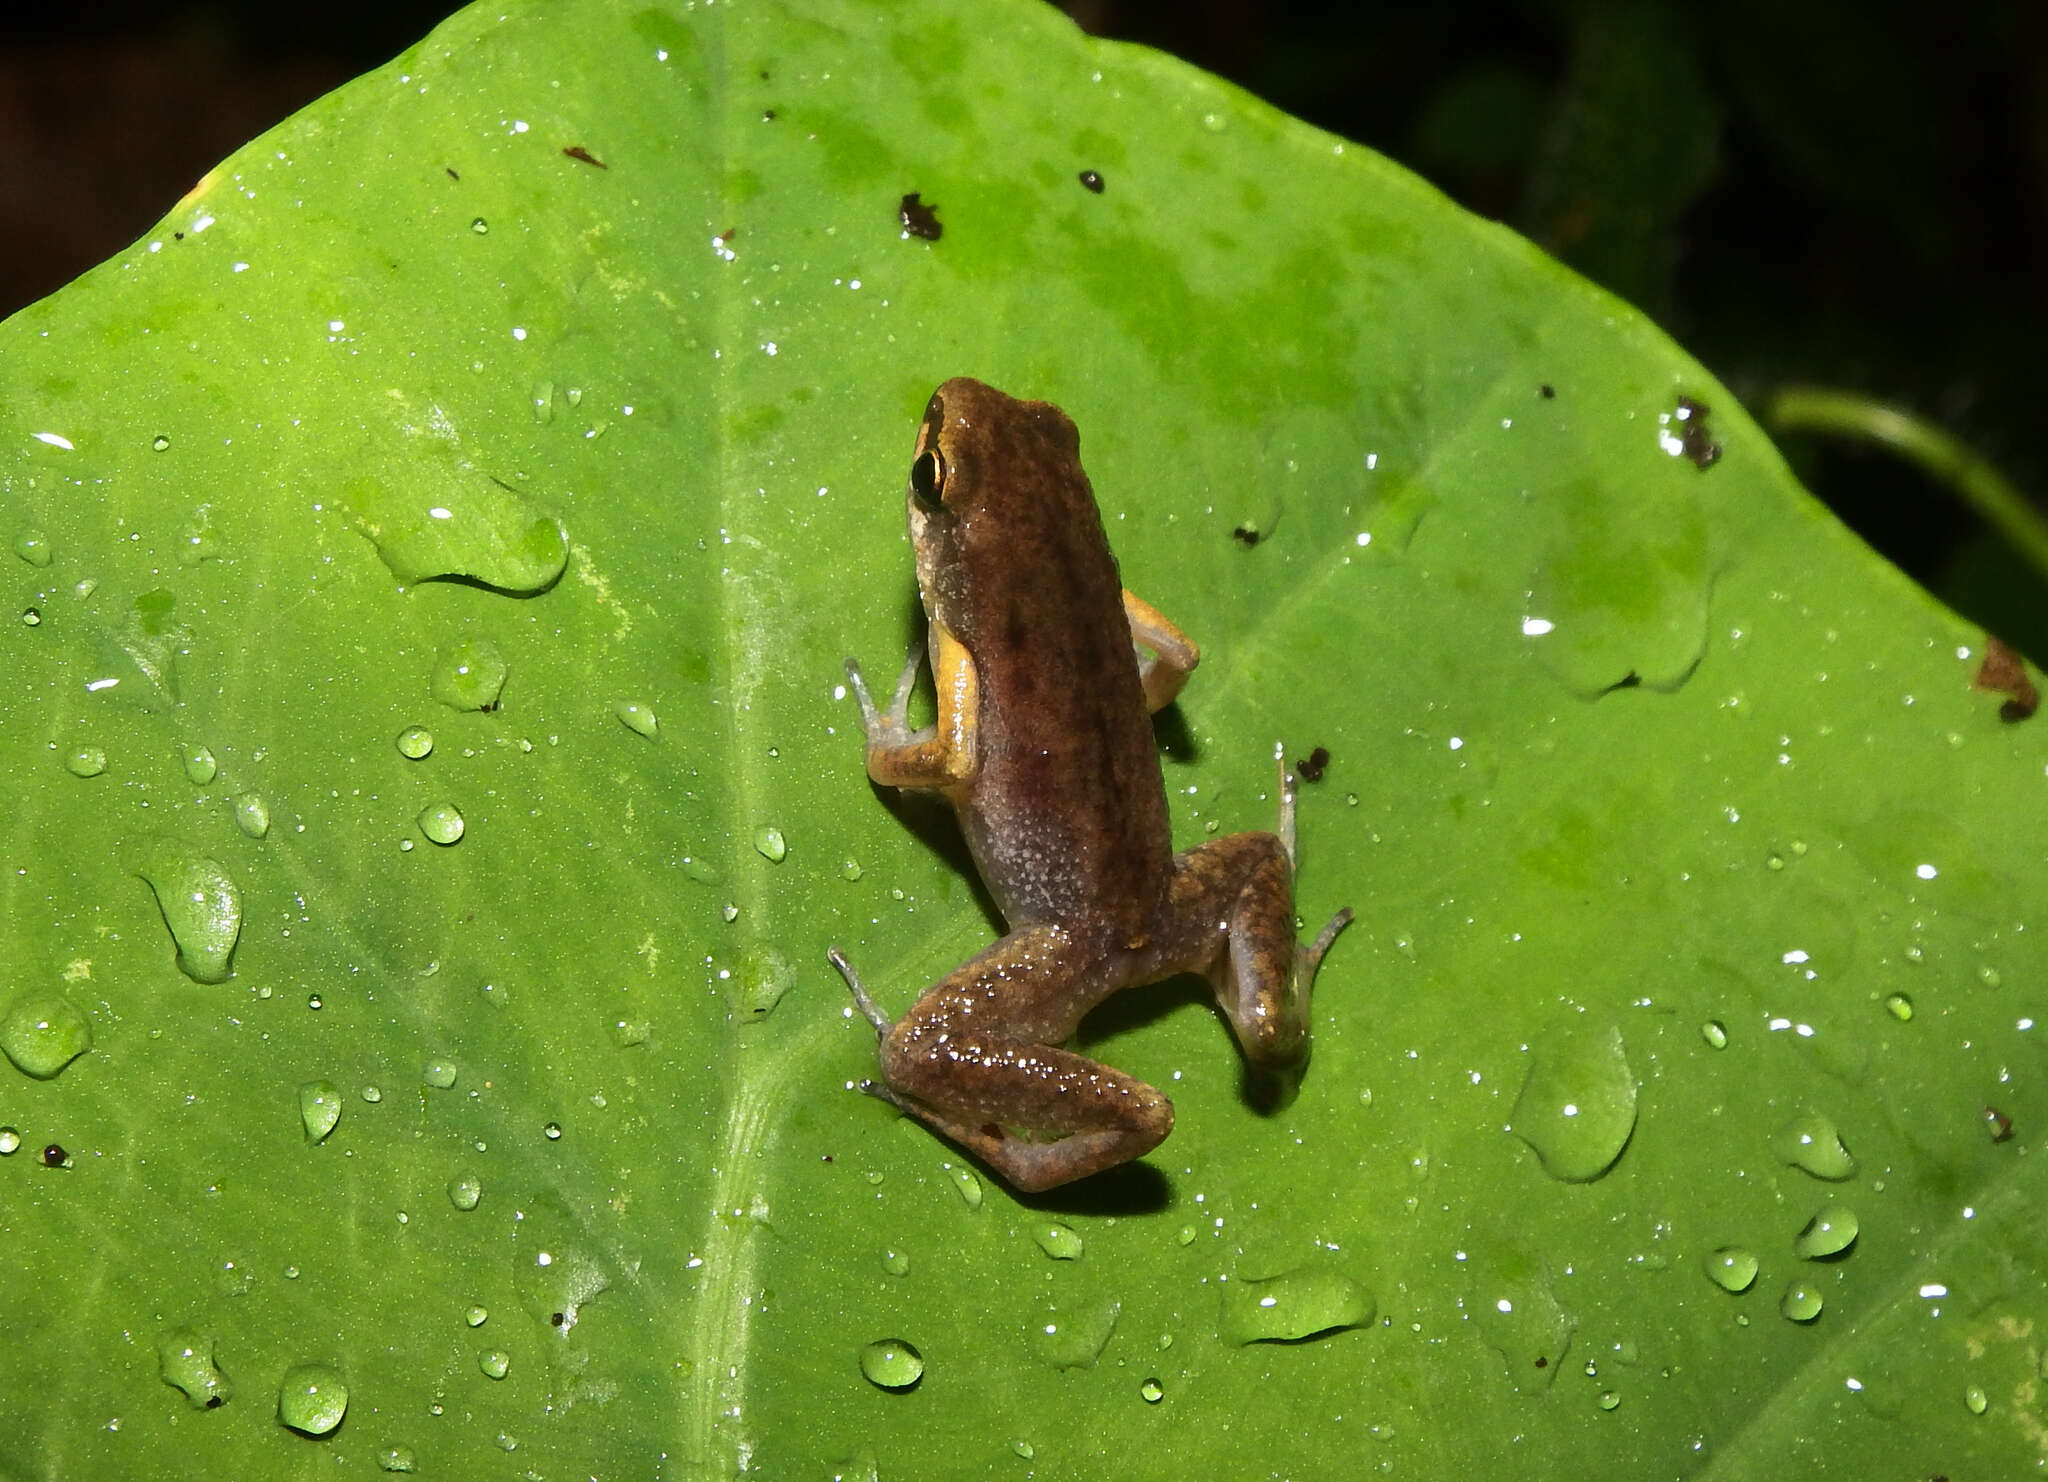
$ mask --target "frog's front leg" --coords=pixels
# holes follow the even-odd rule
[[[933,670],[937,705],[936,725],[914,733],[907,726],[908,702],[928,652],[923,642],[913,642],[886,712],[877,707],[855,659],[845,659],[845,668],[860,707],[866,740],[866,769],[876,784],[904,788],[942,788],[971,780],[978,770],[977,752],[979,677],[967,647],[936,621],[931,626]]]
[[[1170,901],[1171,919],[1187,925],[1195,945],[1172,969],[1194,971],[1207,978],[1249,1062],[1267,1069],[1284,1069],[1298,1064],[1307,1052],[1312,987],[1322,959],[1335,937],[1353,918],[1348,906],[1334,915],[1310,945],[1302,947],[1295,938],[1293,888],[1295,870],[1294,783],[1281,759],[1281,800],[1278,833],[1247,832],[1218,839],[1178,856]],[[1215,923],[1221,923],[1222,940],[1218,942]]]
[[[836,948],[829,954],[878,1033],[881,1083],[863,1085],[984,1160],[1021,1192],[1039,1192],[1140,1157],[1164,1140],[1173,1126],[1173,1106],[1163,1094],[1136,1078],[1057,1045],[1070,1034],[1078,996],[1075,984],[1116,975],[1117,957],[1089,945],[1057,925],[1040,925],[1011,933],[931,987],[905,1015],[892,1023],[873,1002]]]

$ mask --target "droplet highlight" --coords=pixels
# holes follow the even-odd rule
[[[349,1396],[347,1386],[338,1370],[326,1364],[308,1363],[293,1366],[285,1374],[279,1390],[278,1417],[285,1426],[310,1436],[325,1436],[339,1426],[346,1412]]]

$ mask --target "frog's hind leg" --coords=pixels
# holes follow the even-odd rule
[[[935,984],[903,1017],[890,1024],[836,951],[832,957],[878,1032],[881,1083],[863,1086],[981,1158],[1021,1192],[1040,1192],[1145,1155],[1173,1129],[1173,1108],[1165,1095],[1136,1078],[1049,1042],[1069,1032],[1076,983],[1104,968],[1057,927],[1038,927],[1013,933]]]

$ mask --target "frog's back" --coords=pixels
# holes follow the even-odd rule
[[[955,382],[939,391],[955,431],[956,457],[972,460],[977,501],[961,511],[960,553],[975,579],[951,610],[979,677],[976,780],[952,798],[981,874],[1012,926],[1044,921],[1097,925],[1131,939],[1143,934],[1171,876],[1171,842],[1161,772],[1116,565],[1080,459],[1075,426],[1055,405],[1015,401],[976,382]]]

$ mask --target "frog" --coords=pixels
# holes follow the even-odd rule
[[[930,396],[914,446],[904,501],[926,632],[913,641],[887,705],[877,703],[855,658],[843,664],[861,715],[867,776],[877,787],[935,794],[951,807],[980,878],[1008,928],[997,941],[930,985],[900,1018],[885,1013],[837,945],[827,953],[877,1037],[878,1076],[859,1085],[967,1150],[1021,1193],[1041,1192],[1144,1157],[1173,1130],[1173,1103],[1155,1087],[1068,1047],[1085,1015],[1114,994],[1186,973],[1206,979],[1249,1064],[1285,1076],[1306,1063],[1312,988],[1326,952],[1353,914],[1340,909],[1307,947],[1295,936],[1296,789],[1280,746],[1277,828],[1234,834],[1175,853],[1153,715],[1176,700],[1201,658],[1197,645],[1159,611],[1123,587],[1069,416],[1051,402],[1019,400],[973,378],[955,377]],[[909,701],[927,668],[933,679],[935,722],[912,730]]]

